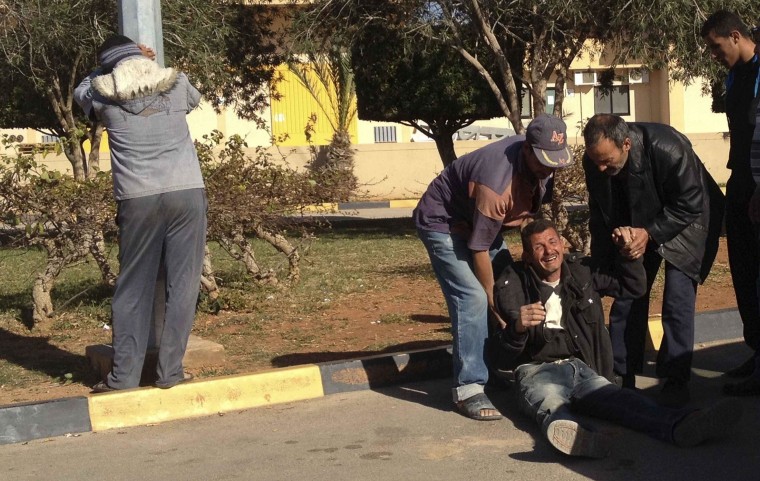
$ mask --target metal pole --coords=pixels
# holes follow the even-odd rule
[[[156,53],[156,61],[164,68],[164,54],[160,0],[118,0],[118,24],[120,33],[129,37],[136,42],[152,48]]]
[[[160,66],[164,67],[164,57],[161,10],[160,5],[160,0],[118,0],[118,25],[120,33],[130,38],[139,44],[143,44],[153,49],[156,53],[156,60]],[[155,290],[153,321],[153,326],[149,340],[149,349],[158,349],[164,325],[166,296],[165,295],[166,277],[162,258]]]

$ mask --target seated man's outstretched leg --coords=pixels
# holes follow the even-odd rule
[[[611,383],[597,374],[580,361],[574,361],[585,366],[585,374],[575,386],[570,395],[570,406],[573,411],[606,420],[614,423],[646,434],[657,439],[684,447],[696,445],[708,440],[724,435],[737,423],[743,410],[740,404],[724,400],[710,407],[699,410],[687,408],[670,408],[659,405],[653,400],[634,390],[624,389]]]
[[[569,360],[551,363],[522,365],[514,372],[519,388],[519,406],[522,411],[536,420],[547,440],[558,450],[569,455],[600,458],[609,455],[609,440],[607,435],[584,427],[581,420],[577,418],[569,408],[575,369]]]

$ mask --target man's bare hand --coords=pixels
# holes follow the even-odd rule
[[[138,44],[138,47],[141,51],[143,55],[151,60],[155,60],[156,56],[156,55],[155,51],[151,48],[143,44]]]
[[[628,259],[636,259],[644,255],[649,239],[646,229],[627,226],[622,226],[613,230],[612,237],[613,242],[619,247],[621,255]]]
[[[521,306],[520,311],[520,322],[515,325],[515,330],[519,333],[526,332],[528,328],[539,325],[546,319],[546,312],[542,303],[538,302],[533,304],[525,305]]]

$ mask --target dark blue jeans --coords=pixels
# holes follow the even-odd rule
[[[453,370],[454,378],[453,397],[455,402],[467,399],[483,391],[488,378],[488,370],[485,359],[485,346],[488,335],[488,306],[486,293],[474,272],[472,256],[472,252],[467,245],[467,238],[456,234],[435,232],[418,229],[418,234],[428,252],[434,272],[446,301],[452,325],[451,330],[453,338]],[[508,255],[502,236],[498,236],[488,251],[492,262],[503,250]]]
[[[519,404],[522,411],[536,420],[545,437],[550,422],[559,419],[567,419],[583,424],[583,420],[576,415],[581,414],[603,419],[646,434],[663,441],[672,442],[674,425],[694,410],[688,409],[675,409],[658,406],[654,401],[634,390],[620,388],[598,374],[579,359],[569,359],[550,363],[520,365],[516,370],[515,374],[519,389]]]
[[[657,377],[673,379],[684,382],[690,379],[694,340],[694,320],[697,283],[670,263],[665,262],[665,277],[662,307],[662,321],[664,336],[657,357]],[[648,317],[651,288],[662,261],[661,256],[649,245],[645,255],[644,264],[647,275],[648,290],[645,296],[638,299],[616,299],[610,311],[610,334],[614,358],[614,371],[619,374],[631,374],[640,373],[643,369],[645,345],[648,328]]]

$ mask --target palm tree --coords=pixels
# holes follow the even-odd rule
[[[350,56],[341,48],[335,45],[324,49],[309,48],[307,52],[299,55],[301,61],[292,60],[287,63],[289,68],[314,99],[332,127],[333,133],[330,143],[326,148],[324,165],[312,166],[326,172],[333,181],[339,182],[346,188],[342,197],[346,197],[357,187],[357,180],[353,172],[354,166],[354,150],[351,143],[350,126],[357,116],[356,98],[354,77],[350,64]]]

